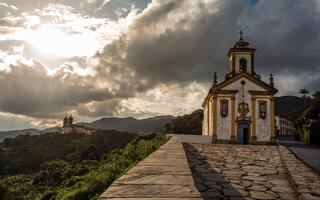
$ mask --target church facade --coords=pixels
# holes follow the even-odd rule
[[[239,41],[235,43],[234,47],[230,49],[227,56],[229,57],[229,73],[225,75],[224,81],[218,83],[216,72],[214,76],[213,84],[208,93],[202,105],[204,111],[204,115],[202,123],[202,135],[207,135],[212,136],[212,142],[247,144],[263,144],[275,142],[275,127],[274,104],[274,95],[278,92],[274,87],[272,74],[270,74],[269,83],[266,83],[261,80],[261,76],[256,74],[254,70],[254,54],[257,49],[249,48],[249,43],[243,40],[241,31]]]
[[[63,125],[61,130],[61,134],[76,133],[81,133],[90,135],[96,132],[96,129],[87,127],[80,125],[73,124],[73,118],[70,114],[70,117],[68,117],[66,116],[63,120]]]

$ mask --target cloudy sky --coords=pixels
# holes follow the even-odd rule
[[[255,70],[266,82],[270,73],[274,74],[276,87],[279,91],[278,95],[298,95],[297,89],[305,87],[312,93],[320,88],[320,0],[314,0],[181,0],[24,0],[0,0],[0,131],[33,127],[43,128],[55,125],[61,125],[61,119],[67,114],[72,114],[76,121],[90,121],[103,117],[121,117],[132,116],[138,118],[169,114],[179,115],[191,112],[200,107],[212,82],[212,74],[217,71],[220,82],[228,71],[227,52],[239,38],[238,30],[243,29],[245,40],[249,41],[252,48],[257,48],[255,60]]]

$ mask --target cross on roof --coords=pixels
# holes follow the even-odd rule
[[[243,40],[242,36],[243,34],[242,30],[240,30],[240,40]]]

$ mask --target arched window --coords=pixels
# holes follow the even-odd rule
[[[245,58],[241,58],[239,62],[240,66],[240,71],[247,71],[247,60]]]

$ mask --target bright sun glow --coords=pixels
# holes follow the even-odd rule
[[[65,51],[64,49],[67,47],[63,46],[68,43],[68,39],[66,35],[60,31],[51,27],[47,25],[45,25],[38,30],[34,32],[34,33],[30,39],[29,42],[39,49],[41,51],[43,51],[43,53],[52,54],[59,54]]]
[[[70,35],[63,32],[58,29],[53,27],[54,26],[47,24],[49,25],[43,25],[39,30],[33,30],[24,34],[24,38],[31,44],[37,48],[41,53],[48,54],[52,54],[57,55],[63,57],[84,56],[88,56],[88,54],[92,53],[97,46],[96,41],[94,41],[84,34],[76,34]]]

